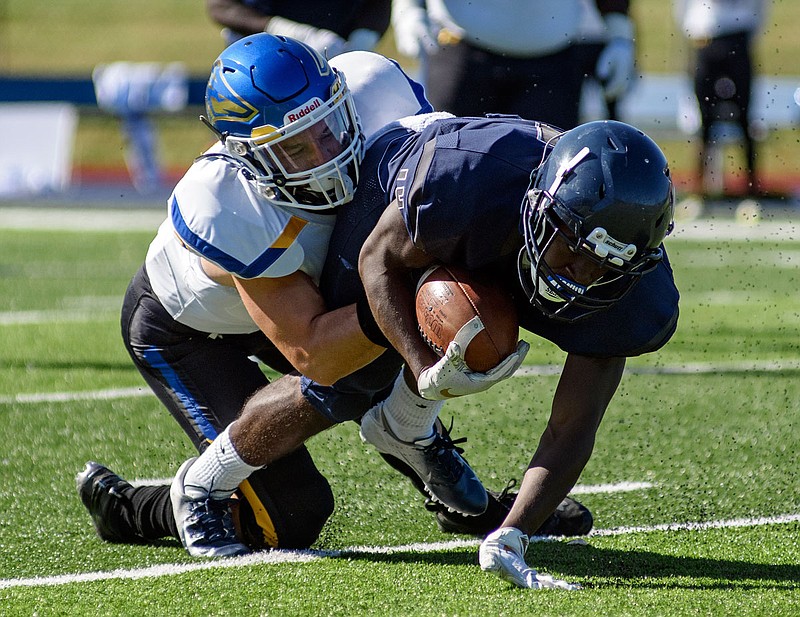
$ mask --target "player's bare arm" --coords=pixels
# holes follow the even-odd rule
[[[306,274],[299,271],[285,277],[244,279],[236,277],[233,280],[247,310],[257,325],[280,350],[298,371],[322,384],[329,384],[369,363],[380,355],[385,349],[369,341],[364,335],[358,321],[354,304],[332,311],[327,311],[321,295],[314,281]]]
[[[436,363],[439,358],[424,342],[418,333],[414,307],[415,282],[410,270],[428,267],[434,261],[432,257],[415,246],[407,231],[402,216],[395,202],[387,207],[376,226],[361,249],[359,261],[359,271],[374,318],[394,348],[401,354],[415,378],[427,367]]]
[[[553,400],[550,418],[523,479],[519,495],[503,525],[518,528],[528,535],[533,533],[574,486],[591,455],[597,430],[607,407],[619,384],[625,364],[625,358],[594,358],[570,354],[567,358]]]
[[[237,32],[245,34],[253,34],[264,31],[269,21],[269,16],[258,11],[241,2],[230,0],[206,0],[207,12],[214,21]]]

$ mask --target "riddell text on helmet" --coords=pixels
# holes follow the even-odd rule
[[[316,97],[299,109],[288,112],[284,118],[284,124],[293,122],[305,116],[315,110],[322,106],[322,102],[320,99]]]

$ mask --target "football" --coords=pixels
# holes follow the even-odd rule
[[[498,286],[479,280],[467,271],[456,267],[439,265],[431,268],[423,274],[417,286],[416,299],[416,315],[420,333],[429,346],[441,356],[454,338],[462,343],[465,362],[472,371],[485,372],[493,368],[515,350],[518,341],[519,325],[515,306],[510,295]]]

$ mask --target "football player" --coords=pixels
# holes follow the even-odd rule
[[[590,457],[599,423],[620,382],[627,357],[656,351],[670,339],[677,326],[679,296],[662,242],[673,226],[674,188],[664,154],[648,136],[627,124],[609,121],[587,123],[565,132],[535,121],[502,116],[481,118],[438,118],[431,122],[403,119],[384,128],[374,137],[361,166],[365,181],[337,218],[319,287],[330,310],[366,300],[377,327],[364,327],[376,340],[382,335],[391,347],[372,363],[329,386],[307,377],[284,376],[282,388],[264,387],[247,402],[239,421],[254,429],[237,444],[241,456],[254,461],[264,454],[265,435],[276,436],[289,420],[296,435],[312,435],[322,416],[324,425],[361,417],[361,436],[381,451],[411,465],[418,442],[435,425],[440,406],[410,407],[407,393],[421,393],[429,402],[485,390],[515,367],[501,362],[501,375],[472,373],[466,366],[456,343],[439,359],[418,335],[414,313],[415,279],[432,263],[454,264],[477,272],[488,271],[516,298],[522,328],[561,347],[566,357],[548,421],[525,474],[518,497],[502,522],[483,540],[479,555],[481,567],[522,587],[575,589],[575,585],[535,572],[523,559],[530,538],[574,485]],[[187,491],[188,461],[172,484],[177,519],[188,520],[180,505]],[[214,490],[213,473],[205,481],[205,491]],[[208,458],[216,442],[200,458]],[[233,473],[226,482],[239,482]]]
[[[224,50],[214,64],[207,87],[205,121],[219,140],[198,158],[177,185],[168,201],[168,215],[150,246],[144,263],[129,285],[122,309],[122,329],[125,345],[142,375],[200,451],[211,441],[229,439],[224,430],[240,412],[245,401],[268,381],[252,356],[281,372],[299,370],[326,384],[366,364],[385,350],[363,336],[354,306],[327,312],[317,286],[337,209],[354,197],[366,138],[390,120],[432,110],[421,87],[406,76],[396,63],[376,54],[355,51],[342,57],[338,69],[311,47],[289,38],[260,34],[242,39]],[[264,470],[253,466],[240,488],[245,541],[252,546],[308,547],[315,539],[333,509],[332,492],[301,443],[287,450],[288,456]],[[135,520],[135,529],[112,533],[115,526],[108,495],[123,492],[109,470],[91,463],[78,479],[81,495],[103,534],[133,540],[172,535],[175,528],[168,496],[161,490],[141,490],[121,517]],[[246,550],[235,538],[229,516],[200,511],[196,554],[223,555]],[[441,455],[463,469],[463,479],[485,503],[486,491],[448,440],[436,433]],[[353,70],[355,91],[351,93],[343,72]]]

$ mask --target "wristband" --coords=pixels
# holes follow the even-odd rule
[[[363,333],[369,341],[379,346],[390,349],[391,345],[378,325],[373,316],[367,300],[366,296],[361,296],[356,303],[357,318]]]

